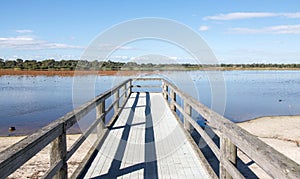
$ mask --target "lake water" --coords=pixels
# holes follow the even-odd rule
[[[57,76],[0,76],[0,135],[8,135],[8,127],[15,126],[17,130],[13,135],[28,134],[46,125],[50,122],[60,117],[85,101],[100,93],[105,91],[117,83],[129,77],[99,76],[65,77]],[[235,122],[239,122],[263,116],[282,115],[300,115],[300,71],[223,71],[226,88],[226,103],[224,116]],[[167,72],[158,76],[162,76],[171,79],[179,88],[197,98],[203,103],[210,107],[212,99],[211,94],[211,84],[207,77],[207,73],[202,71],[194,71],[192,72]]]

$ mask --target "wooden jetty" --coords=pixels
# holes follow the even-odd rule
[[[101,94],[95,98],[46,126],[0,153],[0,178],[6,178],[49,144],[51,144],[50,161],[49,170],[45,173],[44,178],[245,178],[238,163],[237,149],[245,154],[272,178],[300,178],[300,165],[275,150],[232,122],[213,111],[179,89],[173,84],[163,78],[138,78],[129,79]],[[67,150],[66,131],[92,111],[96,111],[95,119],[71,147]],[[72,175],[68,174],[68,161],[90,134],[96,131],[97,138],[85,157]],[[217,168],[210,163],[208,158],[195,141],[195,133],[203,140],[218,162]],[[193,118],[192,112],[199,113],[206,121],[206,127],[215,133],[217,137],[212,137]],[[140,85],[151,81],[161,83],[158,85]],[[107,119],[108,113],[113,113],[111,118]],[[150,89],[160,89],[160,92],[155,92]]]

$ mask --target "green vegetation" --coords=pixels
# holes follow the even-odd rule
[[[28,70],[55,70],[60,71],[67,70],[65,71],[82,70],[143,70],[200,70],[204,68],[210,68],[223,70],[246,69],[300,69],[300,64],[232,64],[210,65],[182,64],[154,64],[150,63],[144,64],[139,64],[135,62],[131,62],[123,63],[125,62],[102,61],[96,61],[98,60],[90,61],[66,60],[56,61],[52,59],[42,60],[44,61],[30,60],[25,60],[20,59],[12,60],[5,60],[0,58],[0,69]]]

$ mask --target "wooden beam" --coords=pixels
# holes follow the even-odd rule
[[[251,159],[263,169],[266,173],[275,178],[300,178],[300,165],[271,147],[237,125],[215,112],[210,109],[189,95],[179,90],[177,87],[165,80],[163,80],[164,83],[172,88],[180,96],[182,100],[187,101],[191,106],[191,107],[204,117],[207,121],[207,125],[220,132],[226,137],[236,146],[247,155]]]
[[[176,102],[176,92],[171,89],[170,90],[170,98],[171,102],[170,100],[170,106],[171,110],[176,112],[176,106],[174,105]]]
[[[184,127],[190,134],[193,130],[193,126],[190,124],[189,119],[186,118],[188,117],[184,117]],[[189,106],[188,102],[184,101],[184,112],[189,116],[193,115],[192,114],[192,109],[190,105]]]
[[[67,169],[66,155],[67,153],[66,134],[66,132],[64,128],[62,134],[58,137],[51,143],[50,158],[50,167],[56,166],[57,162],[62,161],[62,166],[58,171],[53,177],[55,179],[64,179],[68,178]]]
[[[230,140],[222,135],[220,137],[220,146],[221,158],[228,160],[229,160],[235,167],[237,163],[237,149],[235,145],[230,142]],[[230,175],[230,174],[226,169],[221,161],[220,164],[219,170],[220,170],[219,174],[219,178],[230,179],[234,178]]]
[[[102,102],[98,105],[96,107],[96,119],[101,120],[97,126],[97,135],[100,136],[101,136],[101,134],[103,131],[103,126],[105,126],[106,119],[105,116],[106,116],[105,113],[106,115],[105,110],[105,101]],[[102,119],[101,117],[102,115]],[[101,124],[102,123],[104,124]]]

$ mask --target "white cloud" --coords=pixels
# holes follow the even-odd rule
[[[292,13],[279,13],[261,12],[235,12],[231,13],[223,14],[219,14],[212,16],[207,16],[202,19],[205,20],[218,20],[222,21],[233,20],[247,19],[254,18],[259,18],[276,17],[295,18],[300,18],[300,12]]]
[[[281,15],[288,18],[300,18],[300,12],[296,13],[282,13]]]
[[[0,37],[0,48],[9,49],[18,49],[31,50],[50,49],[82,49],[83,47],[72,45],[65,44],[59,43],[53,43],[37,39],[33,38],[35,37],[27,36],[17,36],[15,37]]]
[[[202,25],[204,26],[200,26],[199,29],[201,31],[206,31],[210,29],[210,27],[208,26]]]
[[[15,31],[18,33],[22,33],[20,34],[28,33],[32,33],[34,31],[27,29],[20,29]]]
[[[233,28],[229,29],[229,32],[233,33],[250,34],[300,34],[300,25],[282,25],[278,26],[272,26],[260,28],[255,29],[251,28]]]

